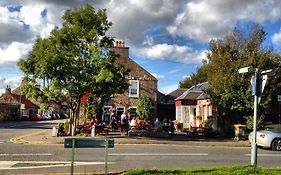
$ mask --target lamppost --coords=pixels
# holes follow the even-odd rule
[[[257,166],[257,146],[256,142],[257,134],[257,113],[258,103],[260,102],[261,96],[263,92],[265,84],[266,84],[267,76],[266,74],[271,72],[272,70],[272,69],[260,72],[261,71],[257,68],[254,68],[251,66],[247,67],[246,67],[239,69],[238,73],[250,73],[254,72],[254,77],[253,75],[251,80],[252,88],[252,95],[254,95],[254,111],[253,130],[253,138],[251,148],[251,165]]]

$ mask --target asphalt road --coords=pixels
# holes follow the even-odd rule
[[[190,167],[206,167],[232,165],[245,165],[250,164],[250,148],[218,147],[206,147],[167,145],[131,145],[117,145],[113,148],[109,149],[109,163],[108,167],[109,171],[122,171],[137,168],[149,168]],[[18,122],[0,123],[0,174],[29,174],[52,173],[70,173],[71,149],[65,149],[62,144],[58,146],[42,145],[36,145],[14,144],[9,141],[12,137],[42,130],[42,129],[51,128],[53,124],[48,121],[42,122]],[[81,149],[76,149],[75,156],[75,163],[74,172],[104,172],[104,149],[94,148]],[[281,152],[259,149],[258,152],[258,166],[267,167],[271,167],[280,166],[281,162]]]

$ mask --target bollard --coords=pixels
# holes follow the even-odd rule
[[[52,136],[55,137],[57,136],[58,130],[57,132],[57,127],[55,126],[53,126],[52,131]]]
[[[91,136],[95,136],[95,126],[93,124],[91,131]]]

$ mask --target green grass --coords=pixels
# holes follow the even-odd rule
[[[172,168],[166,169],[148,169],[130,170],[126,172],[123,173],[123,175],[164,175],[162,174],[169,175],[280,175],[281,173],[281,168],[256,168],[256,169],[252,166],[231,166],[229,167],[224,167],[204,168],[176,168],[170,169]]]

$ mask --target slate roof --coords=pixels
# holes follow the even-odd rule
[[[200,99],[209,98],[209,95],[205,93],[204,94],[204,90],[206,90],[210,87],[209,86],[208,82],[203,82],[205,83],[202,83],[195,85],[188,89],[181,95],[174,100],[184,100],[182,99],[189,100],[196,100]]]

